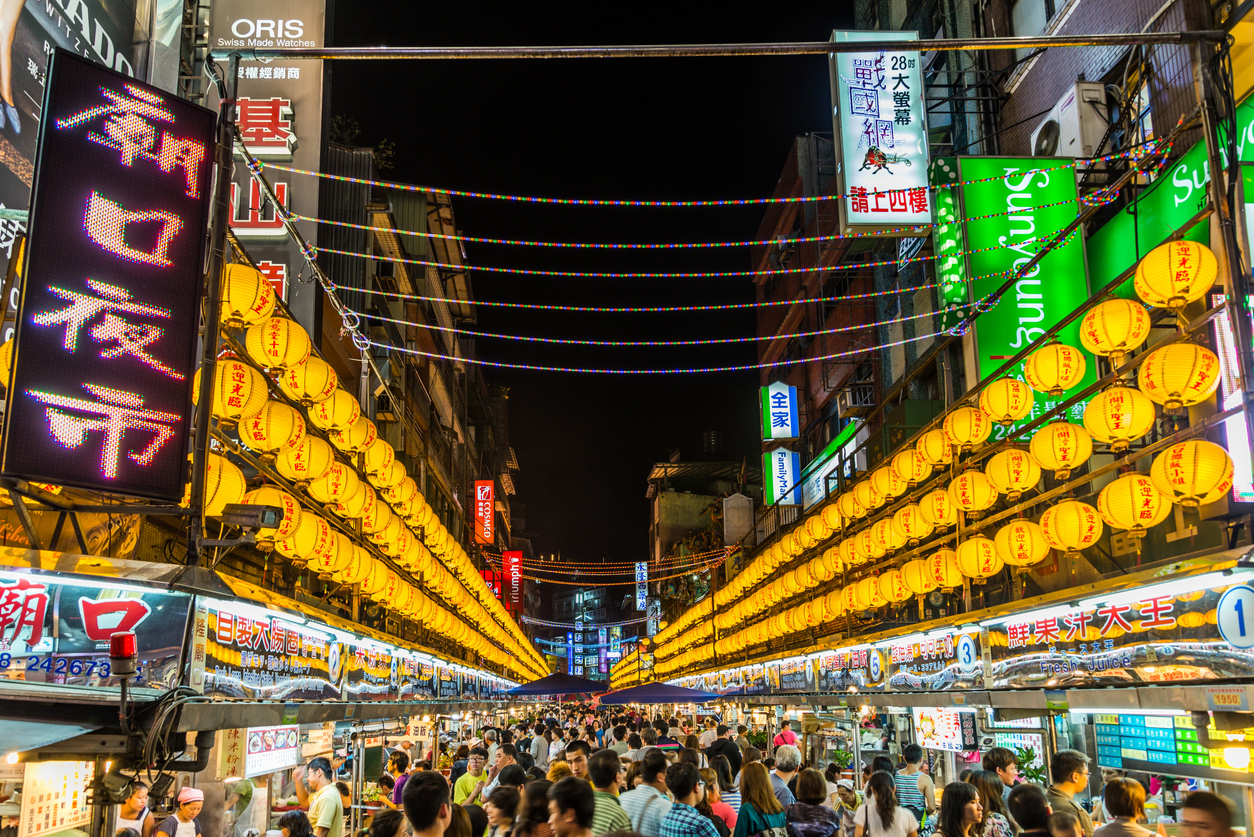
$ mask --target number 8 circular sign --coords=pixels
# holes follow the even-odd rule
[[[1242,649],[1254,648],[1254,588],[1241,584],[1229,588],[1220,597],[1217,607],[1217,625],[1222,638],[1235,648]]]

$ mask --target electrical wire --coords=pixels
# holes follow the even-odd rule
[[[576,623],[548,621],[526,616],[520,617],[524,623],[547,627],[576,629]],[[632,625],[641,624],[647,621],[648,616],[634,619],[617,622],[605,623],[598,623],[596,627],[620,627]]]

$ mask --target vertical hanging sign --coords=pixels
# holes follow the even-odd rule
[[[831,40],[836,43],[867,42],[868,52],[832,53],[829,57],[834,128],[839,144],[840,164],[837,168],[843,231],[887,236],[920,234],[910,226],[931,224],[932,210],[928,187],[928,141],[920,56],[917,51],[874,51],[874,41],[918,40],[917,31],[834,31]]]
[[[648,567],[647,562],[636,562],[635,567],[635,579],[636,609],[643,612],[647,607]]]
[[[493,544],[495,539],[494,526],[495,509],[494,490],[494,481],[488,480],[474,482],[475,497],[473,517],[474,517],[474,539],[477,544]]]
[[[764,494],[764,502],[768,505],[796,505],[801,503],[801,487],[799,483],[800,470],[799,453],[783,448],[777,448],[763,454]]]
[[[502,593],[502,600],[506,607],[507,612],[514,616],[522,613],[522,589],[523,585],[521,573],[523,552],[510,550],[502,552],[502,558],[504,582]]]
[[[800,437],[796,387],[777,381],[760,389],[760,396],[763,440],[790,440]]]
[[[603,674],[608,673],[608,655],[609,651],[608,634],[608,630],[603,627],[598,629],[598,664],[599,672]]]
[[[574,632],[567,632],[566,639],[567,673],[572,675],[575,665],[574,660],[575,656],[574,645]]]
[[[215,114],[63,50],[55,52],[46,88],[34,182],[24,290],[19,309],[3,441],[3,473],[9,476],[173,502],[184,494],[193,378],[212,184]]]

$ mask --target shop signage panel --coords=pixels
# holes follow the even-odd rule
[[[8,476],[174,502],[184,494],[204,259],[211,196],[216,114],[60,49],[53,60],[44,102],[23,276],[27,276],[18,314],[8,404],[4,425],[3,472]]]
[[[502,553],[503,571],[502,601],[505,605],[507,612],[513,615],[521,615],[523,611],[522,603],[523,591],[522,565],[523,552],[515,550],[507,550]]]
[[[804,660],[794,660],[767,665],[767,671],[772,693],[806,693],[816,691],[814,671],[815,667],[812,661]]]
[[[835,135],[838,139],[841,165],[837,167],[843,231],[905,236],[915,231],[898,228],[931,224],[932,214],[927,168],[929,159],[921,57],[917,51],[875,51],[874,41],[918,39],[917,31],[833,31],[832,42],[867,42],[868,52],[831,54],[829,61]]]
[[[1079,209],[1077,184],[1073,169],[1037,170],[1069,162],[1071,158],[1042,158],[958,157],[959,179],[968,182],[960,188],[963,218],[985,217],[964,222],[966,258],[974,301],[980,300],[1002,286],[1012,271],[1024,265],[1077,216]],[[1053,249],[1006,293],[995,307],[980,314],[973,329],[980,381],[986,380],[1009,359],[1083,304],[1089,299],[1083,239],[1078,231],[1065,243]],[[1059,397],[1039,396],[1031,413],[1012,428],[995,428],[994,438],[1000,439],[1020,425],[1029,423],[1096,380],[1096,363],[1088,354],[1086,373],[1079,383]],[[1082,351],[1077,320],[1060,331],[1059,340]],[[1087,401],[1073,405],[1065,419],[1080,422]],[[1022,379],[1022,366],[1010,374]]]
[[[246,729],[246,746],[244,779],[271,773],[296,766],[300,761],[299,728],[296,724]]]
[[[608,636],[608,630],[605,628],[598,628],[598,671],[603,674],[608,673],[608,653],[609,649]]]
[[[954,752],[968,752],[978,749],[978,739],[976,727],[976,714],[974,710],[958,710],[950,708],[924,707],[913,707],[913,720],[919,743],[924,749],[943,750]]]
[[[480,544],[491,544],[495,542],[494,531],[495,508],[494,491],[494,482],[490,480],[475,481],[474,486],[475,495],[474,510],[474,542]]]
[[[117,679],[110,677],[109,639],[114,632],[135,631],[139,650],[139,673],[132,683],[153,688],[172,688],[179,679],[179,663],[190,604],[189,596],[93,580],[76,584],[69,578],[0,571],[0,677],[58,685],[88,686],[117,685]]]
[[[799,453],[784,448],[777,448],[763,454],[763,471],[765,480],[764,501],[767,505],[798,505],[801,501],[801,488],[799,484],[800,468]]]
[[[892,690],[934,691],[983,688],[984,674],[981,656],[980,636],[978,632],[927,637],[920,635],[905,637],[888,647],[891,669],[889,683]]]
[[[862,691],[882,691],[886,689],[888,660],[881,649],[866,647],[840,650],[820,656],[817,660],[817,679],[820,692],[845,692],[852,686]]]
[[[429,700],[435,698],[437,686],[436,673],[437,668],[434,664],[413,659],[402,660],[399,698],[403,700]]]
[[[88,826],[91,819],[91,807],[88,801],[87,787],[94,777],[94,765],[90,762],[26,762],[17,833],[26,837],[35,837]]]
[[[1223,639],[1215,623],[1224,587],[1174,595],[1148,595],[1144,599],[1111,598],[1110,602],[1081,608],[1052,608],[1038,617],[989,627],[992,673],[988,688],[1072,687],[1089,685],[1176,682],[1254,677],[1254,649],[1237,649]]]
[[[635,563],[635,583],[636,609],[640,611],[646,610],[647,606],[648,564],[642,561]]]
[[[401,671],[401,658],[386,649],[370,646],[355,646],[344,644],[341,652],[346,656],[345,694],[346,699],[354,701],[394,700],[399,691]]]
[[[758,664],[754,664],[725,674],[725,691],[730,694],[735,693],[747,695],[759,695],[769,693],[769,685],[767,681],[765,666]]]
[[[441,666],[439,670],[439,674],[438,697],[442,699],[460,697],[462,693],[461,684],[461,673],[455,670]]]
[[[762,439],[767,441],[796,439],[800,436],[796,387],[777,381],[760,389],[761,423]]]

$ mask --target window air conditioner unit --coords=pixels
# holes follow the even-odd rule
[[[1108,126],[1108,112],[1103,84],[1094,82],[1077,82],[1062,97],[1031,134],[1032,156],[1055,157],[1092,158],[1101,154],[1100,144]]]

